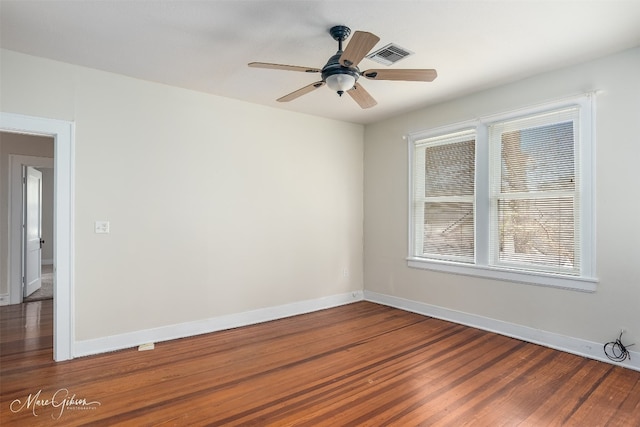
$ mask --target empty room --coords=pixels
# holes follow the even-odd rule
[[[640,426],[640,228],[632,224],[640,215],[637,185],[640,180],[640,2],[599,0],[354,1],[201,0],[0,0],[0,423],[4,426],[96,425],[341,426]]]

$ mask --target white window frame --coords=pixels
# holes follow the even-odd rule
[[[418,169],[424,170],[425,164],[424,154],[426,149],[439,145],[443,145],[462,142],[473,138],[475,146],[476,133],[475,128],[458,129],[454,132],[447,132],[443,135],[435,135],[414,141],[414,153],[419,150],[421,154],[415,157],[412,165]],[[419,188],[413,187],[413,200],[414,218],[424,218],[425,203],[428,199],[433,201],[462,202],[467,202],[472,204],[475,218],[475,194],[467,196],[444,196],[437,200],[434,198],[427,198],[424,194],[424,188]],[[418,230],[418,224],[415,224],[413,236],[414,240],[414,251],[417,252],[419,248],[424,247],[424,222],[421,222]],[[464,263],[474,262],[476,249],[474,246],[474,255],[471,260],[465,257],[450,255],[441,255],[431,254],[429,259],[435,259],[446,260]],[[434,141],[422,142],[423,139],[436,139]],[[445,136],[438,142],[438,136]],[[475,228],[475,219],[474,221],[474,230]]]
[[[497,115],[482,117],[477,120],[465,122],[409,134],[407,138],[408,148],[408,254],[407,261],[409,267],[520,283],[590,292],[595,292],[597,283],[595,264],[596,259],[595,236],[595,94],[589,93],[584,95]],[[515,119],[569,107],[579,107],[579,138],[575,154],[579,167],[580,226],[579,233],[580,251],[580,273],[576,275],[522,269],[491,265],[490,254],[491,225],[490,221],[489,154],[488,128],[492,123]],[[414,194],[414,146],[417,141],[440,135],[467,130],[476,129],[475,226],[475,262],[471,264],[416,256],[415,225],[413,210]]]

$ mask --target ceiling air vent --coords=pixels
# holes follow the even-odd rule
[[[367,58],[385,65],[391,65],[408,56],[413,54],[413,52],[392,43],[391,43],[378,50],[367,55]]]

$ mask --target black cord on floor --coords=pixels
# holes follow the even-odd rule
[[[607,357],[611,360],[617,362],[621,362],[629,358],[630,360],[630,355],[628,350],[623,344],[621,340],[622,335],[624,331],[621,331],[619,338],[614,341],[604,344],[604,351]],[[627,347],[634,345],[633,343]]]

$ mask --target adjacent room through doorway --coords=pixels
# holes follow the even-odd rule
[[[54,218],[54,141],[53,137],[7,132],[0,132],[0,175],[3,181],[9,183],[0,190],[0,235],[5,236],[0,247],[1,258],[0,265],[0,294],[3,298],[2,304],[18,304],[26,301],[53,298],[54,243],[53,238]]]

